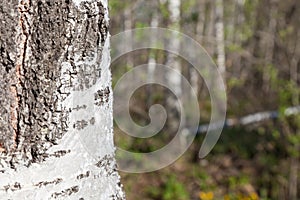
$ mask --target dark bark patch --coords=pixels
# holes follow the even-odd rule
[[[102,176],[110,176],[117,172],[116,168],[117,170],[117,168],[113,155],[105,155],[102,159],[95,164],[97,167],[103,169],[103,172],[104,170],[105,174],[99,174],[99,177],[96,178],[98,178]]]
[[[107,88],[99,90],[95,93],[94,97],[95,95],[94,101],[95,99],[95,105],[100,106],[105,105],[103,104],[108,103],[110,95],[110,91],[109,87],[105,87]]]
[[[77,176],[77,180],[79,180],[84,178],[88,178],[90,175],[90,171],[85,172],[87,173],[80,174]]]
[[[64,180],[60,178],[58,178],[52,181],[43,181],[36,184],[33,186],[36,186],[40,188],[44,186],[51,185],[56,185],[62,182]]]
[[[15,182],[14,184],[4,186],[3,188],[7,193],[9,189],[10,190],[13,192],[19,190],[23,189],[22,188],[20,183],[19,182]]]
[[[86,120],[80,120],[76,121],[73,125],[73,128],[79,130],[79,131],[84,129],[90,125],[94,125],[95,123],[96,122],[94,117],[90,118],[92,119]]]
[[[79,190],[79,186],[73,186],[73,187],[66,189],[60,192],[56,192],[51,195],[52,198],[58,198],[70,196],[73,194],[78,192]]]
[[[56,158],[62,157],[71,152],[71,150],[62,150],[54,152],[54,154],[50,154],[50,156],[58,157]]]
[[[85,105],[81,105],[83,106],[76,105],[78,106],[72,109],[73,110],[77,111],[86,109],[88,107]]]
[[[84,129],[85,128],[89,125],[88,121],[84,120],[79,120],[81,121],[77,121],[73,126],[75,129],[80,130]]]

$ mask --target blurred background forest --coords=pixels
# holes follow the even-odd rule
[[[238,123],[223,130],[221,137],[212,152],[205,159],[199,160],[198,154],[204,135],[200,133],[187,152],[171,166],[156,172],[141,174],[133,174],[121,173],[123,183],[126,193],[127,199],[132,200],[148,199],[161,200],[200,200],[223,199],[227,200],[244,199],[256,199],[267,200],[271,199],[290,200],[300,199],[300,114],[287,115],[286,108],[299,105],[300,87],[300,0],[199,0],[109,0],[110,8],[110,31],[111,35],[130,29],[154,26],[173,29],[185,33],[199,42],[214,59],[225,79],[227,92],[227,118],[237,121],[243,116],[259,112],[272,111],[278,111],[278,113],[272,113],[269,118],[245,125]],[[175,115],[169,117],[165,127],[158,135],[148,139],[140,139],[129,137],[115,126],[115,141],[117,146],[133,151],[146,152],[161,148],[171,139],[174,131],[172,124],[177,119]],[[133,118],[139,124],[149,124],[148,111],[149,107],[154,103],[166,104],[164,97],[165,89],[154,84],[152,88],[143,87],[136,91],[132,98],[133,104],[130,111]],[[113,79],[114,85],[122,74],[136,66],[154,61],[161,64],[166,64],[170,58],[168,53],[157,50],[145,50],[133,52],[112,63]],[[180,70],[197,91],[201,113],[201,123],[209,123],[210,115],[210,98],[205,84],[200,76],[196,74],[188,63],[182,59],[176,58],[176,62],[180,64]]]

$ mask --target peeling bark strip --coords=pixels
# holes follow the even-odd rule
[[[25,61],[29,35],[29,29],[30,31],[29,22],[30,16],[28,12],[30,10],[28,10],[30,6],[30,1],[28,0],[21,0],[19,3],[18,7],[19,17],[20,15],[19,24],[19,31],[22,33],[19,33],[19,40],[17,44],[20,47],[16,49],[20,52],[18,52],[18,57],[16,61],[16,75],[17,81],[16,86],[13,86],[12,93],[15,99],[14,106],[12,107],[11,114],[11,118],[12,126],[14,130],[14,139],[13,137],[14,145],[14,149],[12,150],[17,150],[20,141],[21,133],[21,128],[19,124],[19,119],[20,121],[18,114],[19,109],[19,105],[21,105],[21,98],[19,97],[18,90],[24,88],[22,81],[24,74]],[[14,165],[13,160],[11,160],[11,164],[13,168]]]
[[[0,198],[10,199],[125,199],[116,168],[112,131],[112,103],[108,29],[108,13],[106,0],[9,0],[0,2],[0,149]]]

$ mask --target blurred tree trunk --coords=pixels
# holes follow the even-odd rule
[[[167,80],[171,86],[172,85],[173,85],[174,91],[175,94],[168,97],[167,102],[168,107],[169,107],[171,123],[169,124],[172,131],[176,129],[177,129],[178,122],[179,118],[178,116],[180,113],[180,107],[179,103],[181,100],[182,95],[181,76],[178,74],[181,74],[181,65],[178,56],[170,53],[167,56],[167,58],[166,65],[172,68],[173,71],[170,71],[166,76]],[[180,13],[181,1],[179,0],[169,0],[169,5],[170,21],[169,28],[174,29],[172,30],[180,31]],[[175,39],[169,44],[171,49],[172,49],[176,52],[178,52],[180,48],[180,41]]]
[[[125,9],[124,14],[124,27],[125,31],[131,30],[132,28],[132,16],[133,8],[130,6],[129,6]],[[130,68],[134,66],[134,63],[133,58],[131,54],[128,54],[127,57],[127,67],[131,67]],[[129,32],[128,37],[129,37],[128,40],[127,45],[132,45],[132,42],[131,42],[133,38],[132,37],[131,32]],[[132,49],[132,47],[128,46],[128,49]]]
[[[230,33],[227,34],[228,36],[236,47],[242,48],[243,44],[242,43],[242,38],[243,30],[242,26],[246,24],[247,23],[245,19],[245,14],[244,7],[245,1],[241,0],[234,0],[234,10],[233,14],[234,16],[232,21],[232,25],[233,29],[232,32],[232,36],[230,36]],[[242,74],[243,66],[242,60],[240,56],[237,56],[234,63],[235,69],[235,73],[240,74]]]
[[[112,109],[111,76],[109,68],[109,47],[107,2],[103,0],[80,1],[60,0],[43,1],[19,0],[0,1],[1,30],[0,35],[0,150],[0,199],[124,199],[124,197],[115,164],[112,127]]]
[[[298,158],[292,157],[290,160],[290,169],[289,186],[289,199],[292,200],[297,200],[297,195],[298,181],[299,163]]]
[[[299,81],[299,72],[298,68],[300,61],[300,31],[298,31],[296,35],[294,47],[294,51],[290,62],[290,80],[293,84],[297,85]],[[293,95],[293,99],[292,101],[293,105],[299,105],[299,101],[300,91],[298,90],[299,91],[295,91]]]
[[[289,199],[294,200],[296,200],[299,193],[298,192],[298,185],[299,187],[298,181],[299,175],[298,175],[300,170],[299,167],[299,156],[297,157],[292,157],[290,161],[290,167],[289,188]],[[294,50],[291,61],[290,62],[290,81],[293,85],[297,86],[298,82],[298,66],[300,58],[300,40],[299,35],[300,37],[300,32],[299,30],[296,34],[294,49]],[[299,105],[299,90],[297,90],[293,93],[292,100],[292,104],[295,105]],[[298,153],[300,149],[300,144],[293,144],[294,148]],[[300,138],[300,133],[296,132],[295,134],[299,136]],[[297,126],[300,128],[300,125]]]
[[[215,51],[214,45],[216,44],[211,41],[215,41],[214,34],[214,22],[215,16],[214,1],[206,1],[205,10],[206,10],[205,15],[205,24],[204,28],[205,38],[207,38],[206,42],[203,42],[203,46],[204,46],[209,55],[214,55]]]
[[[199,12],[198,21],[196,27],[196,34],[197,38],[199,38],[200,43],[202,43],[204,39],[203,37],[205,33],[204,34],[205,22],[205,6],[206,0],[199,0],[198,3],[198,8]]]
[[[199,0],[197,3],[197,8],[198,6],[199,13],[196,26],[196,37],[198,41],[202,44],[205,40],[204,38],[205,32],[204,33],[205,27],[205,12],[206,14],[205,8],[206,0]],[[204,82],[200,81],[198,72],[197,71],[193,66],[189,66],[189,72],[190,82],[193,89],[196,95],[198,96],[199,92],[200,93],[202,92],[200,91],[203,87],[204,86]]]
[[[238,10],[236,0],[234,0],[230,2],[231,3],[226,5],[228,6],[224,6],[224,11],[227,7],[227,13],[229,13],[227,17],[227,23],[225,23],[227,30],[226,41],[228,41],[231,45],[234,41],[235,31],[236,27],[235,26],[235,22],[237,11]]]
[[[226,82],[226,78],[225,60],[225,49],[224,32],[224,28],[223,17],[224,13],[223,8],[224,10],[223,0],[216,0],[216,23],[215,28],[216,32],[217,50],[217,64],[220,72],[224,80],[224,82]]]
[[[276,32],[277,20],[276,16],[278,12],[277,0],[276,2],[276,0],[270,1],[270,5],[269,20],[268,29],[267,33],[270,34],[266,37],[265,54],[265,64],[263,76],[263,85],[264,91],[269,92],[270,86],[270,68],[273,62],[274,51],[275,43]]]
[[[155,50],[148,50],[150,51],[148,60],[147,77],[147,78],[149,82],[154,80],[154,74],[156,66],[156,59]],[[155,10],[152,15],[151,18],[151,22],[150,26],[153,27],[158,27],[159,23],[158,13],[156,11],[155,7],[152,9]],[[148,107],[149,109],[153,102],[152,103],[153,98],[152,93],[152,86],[150,85],[148,85],[147,90],[147,109]],[[154,34],[150,39],[151,39],[151,43],[155,43],[157,42]]]

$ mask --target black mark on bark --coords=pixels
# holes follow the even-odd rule
[[[19,182],[15,182],[14,184],[4,186],[3,189],[7,192],[9,190],[13,191],[14,193],[14,191],[21,190],[21,188],[22,188],[20,183]]]
[[[100,174],[100,176],[110,176],[115,173],[116,173],[117,169],[116,171],[117,168],[113,155],[105,155],[100,161],[95,164],[98,167],[102,169],[104,169],[105,174]]]
[[[90,171],[87,171],[87,172],[83,174],[79,174],[77,177],[78,180],[85,178],[88,178],[90,175]]]
[[[79,186],[73,186],[73,187],[66,189],[60,192],[56,192],[51,195],[52,198],[64,197],[71,196],[73,194],[78,192],[79,190]]]
[[[95,105],[100,106],[105,105],[103,104],[108,103],[110,94],[110,90],[109,87],[105,87],[107,88],[99,90],[95,93]]]
[[[40,188],[44,186],[51,185],[56,185],[62,182],[64,180],[60,178],[58,178],[52,181],[43,181],[36,184],[33,186],[36,186]]]

